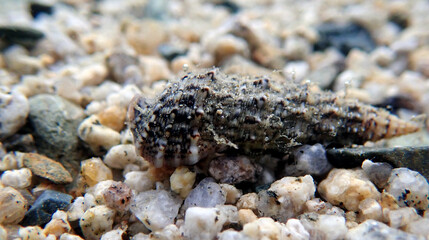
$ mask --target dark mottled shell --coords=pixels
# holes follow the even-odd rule
[[[157,99],[146,99],[141,96],[136,96],[130,105],[128,116],[138,153],[158,167],[165,165],[169,166],[190,165],[218,152],[228,149],[236,149],[244,154],[267,153],[287,153],[292,146],[317,143],[327,144],[335,142],[347,146],[353,144],[361,144],[369,140],[373,141],[413,132],[420,128],[417,124],[404,121],[386,111],[352,100],[341,98],[332,93],[313,90],[307,85],[298,85],[290,82],[278,83],[266,78],[250,78],[224,75],[215,69],[201,74],[188,74],[176,82],[171,83]]]

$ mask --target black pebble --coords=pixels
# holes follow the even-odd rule
[[[13,26],[3,26],[1,27],[0,28],[0,40],[6,42],[8,47],[9,46],[14,44],[18,44],[28,48],[31,48],[35,46],[37,42],[43,38],[44,34],[38,30],[27,27]]]
[[[47,190],[41,194],[34,203],[25,215],[24,219],[19,223],[23,226],[32,226],[36,225],[43,226],[50,221],[53,214],[58,210],[66,210],[70,204],[73,198],[72,196],[67,194],[51,190]]]
[[[222,1],[216,4],[218,6],[226,8],[230,13],[234,14],[240,11],[240,7],[235,3],[228,0],[224,0],[226,1]]]
[[[33,18],[37,18],[40,14],[43,14],[52,15],[53,11],[53,7],[49,5],[39,3],[35,2],[31,2],[29,5],[30,14],[31,14]]]
[[[337,49],[346,56],[350,50],[355,48],[360,49],[366,52],[370,52],[374,49],[376,45],[372,38],[370,34],[366,29],[359,25],[353,23],[345,24],[330,23],[326,23],[321,25],[317,28],[320,37],[318,42],[315,43],[314,48],[315,51],[322,51],[329,47],[333,47]]]

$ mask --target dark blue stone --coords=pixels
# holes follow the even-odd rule
[[[328,23],[320,25],[317,29],[319,33],[319,40],[315,43],[314,48],[315,51],[325,50],[326,48],[333,47],[337,49],[346,56],[352,48],[353,50],[354,48],[362,50],[366,52],[370,52],[374,49],[376,45],[371,36],[369,32],[363,27],[359,25],[352,23],[346,24]]]
[[[31,2],[29,6],[30,14],[31,14],[33,18],[37,18],[40,14],[52,15],[53,11],[53,7],[50,5],[44,4],[37,2]]]
[[[41,194],[27,212],[24,218],[20,224],[23,226],[34,226],[36,225],[43,226],[50,221],[53,214],[58,210],[66,210],[70,204],[73,198],[72,196],[67,194],[51,190],[47,190]]]

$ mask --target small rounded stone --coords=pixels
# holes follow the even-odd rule
[[[17,91],[12,91],[11,93],[5,92],[0,88],[0,139],[3,139],[12,135],[20,129],[26,122],[27,115],[29,114],[29,104],[27,99],[24,95]]]
[[[53,234],[56,238],[54,239],[58,239],[63,233],[69,233],[72,229],[67,219],[67,213],[63,211],[59,210],[56,210],[58,211],[53,214],[52,219],[49,223],[47,223],[43,231],[44,235],[48,235]]]
[[[109,168],[98,158],[93,158],[81,162],[81,174],[85,182],[89,186],[93,186],[99,182],[106,180],[112,180],[113,178],[112,172],[110,168]]]
[[[41,240],[45,240],[46,236],[43,232],[43,230],[38,226],[30,226],[28,227],[27,227],[19,229],[19,235],[22,239]]]
[[[99,119],[101,124],[114,130],[119,132],[123,129],[125,121],[126,115],[126,109],[115,105],[102,110],[98,115],[97,115]]]
[[[373,184],[366,176],[362,170],[334,169],[329,173],[328,177],[321,182],[318,187],[318,191],[322,197],[332,204],[337,206],[344,207],[348,210],[354,211],[358,211],[360,202],[366,199],[372,199],[379,200],[381,194]]]
[[[96,115],[92,115],[81,122],[78,129],[78,134],[81,139],[87,143],[88,143],[91,148],[95,153],[100,154],[108,150],[112,147],[120,143],[121,136],[118,132],[108,127],[101,125],[100,120]]]
[[[79,224],[86,239],[91,240],[96,240],[100,239],[103,233],[111,230],[113,223],[114,219],[115,211],[103,205],[99,205],[101,206],[96,206],[87,210],[81,218]]]
[[[64,168],[62,164],[47,157],[36,153],[24,153],[22,156],[24,166],[30,169],[33,173],[33,174],[49,180],[57,184],[64,184],[72,182],[72,177],[68,171]]]
[[[11,170],[3,172],[1,176],[1,182],[6,186],[10,186],[16,188],[25,188],[31,185],[31,182],[32,174],[29,168],[22,168],[18,170]]]
[[[429,201],[428,197],[429,195],[429,185],[426,179],[419,173],[406,168],[397,168],[392,171],[385,190],[396,198],[400,207],[408,206],[413,207],[417,209],[422,210],[428,209]]]
[[[136,154],[134,145],[130,144],[120,144],[122,145],[117,145],[113,147],[108,151],[103,160],[106,165],[112,168],[120,169],[124,169],[126,165],[135,163],[139,160]]]
[[[196,173],[192,172],[186,167],[177,167],[173,173],[170,177],[170,184],[171,190],[175,192],[181,196],[182,198],[186,198],[192,189],[193,185],[195,181]]]
[[[16,190],[10,187],[6,187],[4,188],[0,188],[0,224],[17,224],[23,219],[25,214],[27,210],[27,200]]]

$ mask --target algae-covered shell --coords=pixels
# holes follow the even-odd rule
[[[369,140],[373,141],[409,133],[419,130],[418,124],[402,120],[384,110],[352,100],[341,98],[330,92],[314,90],[306,84],[302,85],[286,82],[276,82],[264,77],[254,77],[228,76],[215,69],[200,73],[189,73],[177,81],[170,83],[157,99],[147,99],[141,96],[136,96],[130,105],[128,115],[136,146],[137,152],[157,167],[165,166],[191,165],[218,152],[230,149],[234,149],[244,154],[271,153],[287,153],[291,147],[304,144],[320,143],[324,144],[337,143],[347,146],[353,144],[362,144]]]

